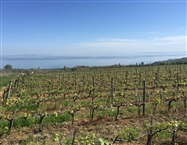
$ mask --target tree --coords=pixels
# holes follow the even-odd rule
[[[12,65],[8,64],[5,66],[4,65],[4,69],[9,70],[13,69],[12,68]]]
[[[64,71],[66,71],[66,66],[64,66]]]

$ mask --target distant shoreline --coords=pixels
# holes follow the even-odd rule
[[[181,52],[176,53],[172,52],[165,53],[163,52],[158,53],[145,52],[147,53],[121,54],[121,56],[68,56],[52,55],[42,54],[44,55],[35,54],[15,55],[4,55],[0,58],[1,66],[2,69],[5,65],[9,64],[13,66],[13,68],[21,68],[26,69],[31,68],[35,68],[35,69],[39,67],[44,69],[53,68],[63,68],[64,66],[72,68],[72,67],[77,66],[106,66],[119,64],[124,65],[135,65],[143,62],[145,64],[162,63],[167,60],[185,58],[187,53]]]
[[[140,58],[149,57],[156,57],[177,56],[186,55],[186,52],[146,52],[144,53],[126,54],[119,56],[87,56],[62,56],[58,55],[40,54],[31,54],[13,55],[4,55],[0,56],[0,59],[3,60],[49,60],[66,59],[114,59],[129,58],[133,58],[142,57]]]

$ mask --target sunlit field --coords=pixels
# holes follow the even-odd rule
[[[186,105],[187,69],[187,65],[172,65],[150,66],[140,66],[128,67],[120,66],[112,67],[78,68],[71,71],[63,70],[51,70],[45,71],[39,70],[29,71],[13,77],[8,76],[10,80],[3,81],[4,86],[2,87],[0,111],[0,144],[42,144],[83,145],[94,144],[98,145],[102,144],[106,145],[117,144],[145,144],[149,145],[154,144],[178,144],[183,145],[187,144],[187,128]]]

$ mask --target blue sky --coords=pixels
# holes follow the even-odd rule
[[[175,0],[166,1],[162,0],[152,1],[137,1],[106,1],[102,0],[98,1],[74,1],[52,0],[54,1],[42,0],[39,1],[35,0],[1,0],[1,51],[2,55],[35,54],[44,54],[68,56],[122,56],[123,54],[143,52],[186,52],[186,0],[181,1]]]

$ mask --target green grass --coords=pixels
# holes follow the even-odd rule
[[[138,107],[136,106],[132,106],[125,108],[125,114],[128,115],[137,115],[138,113]]]
[[[22,118],[16,118],[15,122],[14,123],[14,127],[18,128],[23,127],[28,127],[32,128],[34,126],[39,123],[40,118],[38,117],[24,117]],[[50,125],[56,123],[60,123],[64,122],[69,121],[71,120],[71,116],[69,114],[65,113],[66,114],[58,115],[56,118],[54,115],[48,116],[47,115],[44,119],[44,125]],[[0,121],[0,133],[4,131],[5,131],[5,127],[8,127],[9,125],[9,124],[8,120],[2,119]]]
[[[8,126],[8,121],[6,120],[1,119],[0,122],[0,133],[3,132],[4,132],[6,126]]]
[[[25,106],[25,104],[21,106],[20,109],[21,110],[32,111],[37,110],[38,107],[37,104],[26,104]]]
[[[15,121],[15,122],[14,126],[17,127],[32,127],[36,124],[37,124],[38,121],[39,123],[39,117],[30,117],[26,118],[17,118]]]
[[[106,110],[98,111],[97,117],[98,117],[101,118],[99,117],[112,116],[116,116],[117,110],[116,112],[116,108],[113,109],[115,110]],[[121,110],[120,113],[121,115]]]
[[[56,123],[60,123],[64,122],[69,121],[71,120],[71,116],[67,113],[64,114],[60,115],[57,116],[57,117],[53,115],[49,116],[46,116],[44,119],[44,124],[48,124],[47,125]]]
[[[164,141],[168,141],[169,142],[171,138],[171,136],[172,136],[170,132],[167,131],[169,130],[163,130],[165,131],[161,131],[157,136],[159,136],[160,140]]]
[[[17,127],[33,127],[36,123],[37,125],[40,119],[39,117],[29,117],[27,118],[19,118],[15,120],[15,122],[14,126]],[[56,123],[61,123],[66,121],[70,121],[71,120],[71,116],[68,114],[61,114],[63,115],[58,115],[56,118],[54,115],[46,116],[44,119],[44,125],[48,125]]]
[[[11,75],[7,76],[0,76],[0,89],[2,89],[4,87],[8,86],[10,81],[17,78],[19,76],[15,75]]]

